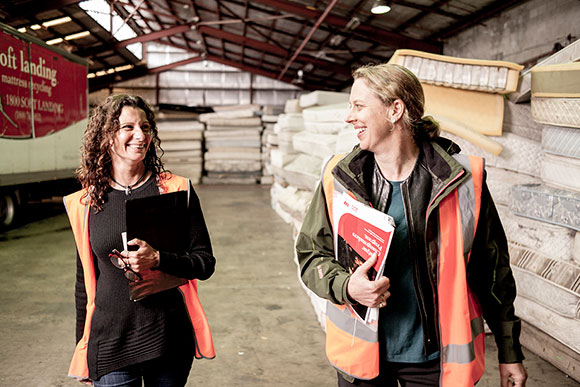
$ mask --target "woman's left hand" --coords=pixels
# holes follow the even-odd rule
[[[127,261],[133,271],[140,272],[159,266],[159,252],[149,245],[146,241],[135,238],[127,243],[130,246],[139,246],[138,250],[134,251],[123,251],[122,255],[128,258]]]

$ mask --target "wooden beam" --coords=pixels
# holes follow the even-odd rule
[[[309,32],[298,48],[287,62],[284,68],[279,75],[277,79],[282,79],[282,78],[288,69],[297,57],[301,52],[312,37],[313,35],[318,29],[321,24],[327,17],[332,9],[336,4],[338,0],[333,0],[326,8],[322,15],[318,19],[315,24]]]
[[[250,38],[232,33],[227,31],[221,30],[206,26],[201,26],[198,30],[202,36],[206,35],[221,39],[227,40],[238,44],[244,46],[250,47],[259,51],[265,52],[269,54],[278,56],[284,59],[289,55],[288,50],[266,42],[260,41]],[[350,72],[341,65],[332,62],[309,56],[303,55],[297,56],[297,60],[301,62],[310,63],[323,67],[336,72],[350,76]]]

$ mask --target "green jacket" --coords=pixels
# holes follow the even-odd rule
[[[418,160],[411,174],[401,186],[407,221],[415,290],[418,298],[419,312],[423,327],[426,354],[439,350],[439,339],[436,283],[438,252],[438,206],[441,200],[461,183],[469,174],[446,187],[464,168],[450,155],[459,152],[459,147],[447,139],[439,138],[436,142],[422,143]],[[480,217],[467,270],[468,283],[481,304],[484,318],[495,336],[500,364],[520,362],[524,359],[519,340],[521,321],[515,316],[513,304],[516,294],[516,289],[509,262],[507,242],[499,217],[485,182],[482,192]],[[302,280],[317,295],[337,304],[344,304],[350,302],[347,296],[348,271],[334,259],[333,234],[323,190],[319,183],[304,220],[296,245]],[[374,162],[374,155],[357,147],[338,163],[332,172],[333,176],[361,202],[370,203]],[[443,188],[444,192],[429,206],[434,196]]]

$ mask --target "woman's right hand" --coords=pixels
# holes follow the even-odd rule
[[[347,287],[347,291],[349,298],[359,303],[368,307],[376,307],[380,308],[386,306],[387,302],[386,301],[390,296],[390,292],[388,292],[390,285],[390,281],[386,276],[372,281],[368,277],[368,272],[375,263],[376,261],[376,254],[373,254],[369,259],[356,269],[350,277]]]

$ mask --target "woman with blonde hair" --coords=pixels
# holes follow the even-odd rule
[[[320,184],[315,193],[296,243],[303,282],[318,295],[327,299],[327,356],[338,372],[338,386],[450,386],[473,386],[484,373],[484,318],[495,335],[500,365],[501,386],[524,386],[527,376],[522,364],[523,356],[519,342],[520,321],[514,314],[515,283],[510,269],[506,237],[485,181],[484,163],[481,158],[461,155],[457,145],[439,136],[439,125],[430,117],[424,117],[424,95],[420,82],[407,68],[392,64],[363,66],[353,72],[354,81],[350,94],[350,109],[345,121],[353,125],[360,143],[349,154],[333,156],[325,166]],[[372,257],[354,271],[344,267],[334,258],[333,199],[344,192],[359,201],[392,216],[397,224],[386,262],[384,277],[370,282],[366,274],[377,258]],[[376,328],[363,323],[344,305],[358,304],[380,309]]]

